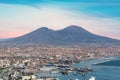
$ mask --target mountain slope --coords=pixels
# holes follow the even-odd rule
[[[5,43],[14,44],[31,44],[46,45],[80,45],[87,44],[85,45],[93,44],[102,45],[100,44],[104,45],[103,44],[107,45],[105,44],[109,45],[114,44],[112,45],[120,44],[120,41],[115,39],[108,38],[106,37],[100,36],[93,34],[90,32],[86,30],[81,27],[73,25],[72,25],[70,26],[69,26],[61,30],[55,31],[52,30],[45,27],[43,27],[32,32],[20,37],[14,38],[5,42]]]

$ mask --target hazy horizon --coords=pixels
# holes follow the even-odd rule
[[[78,1],[70,0],[56,0],[58,1],[50,0],[23,0],[25,1],[19,0],[0,0],[0,24],[1,28],[0,29],[0,38],[11,38],[23,35],[30,32],[35,30],[41,27],[47,27],[51,29],[56,30],[62,29],[70,25],[75,25],[80,26],[89,31],[95,34],[104,36],[117,39],[120,39],[120,31],[119,33],[120,27],[119,28],[120,25],[119,21],[120,19],[120,14],[119,16],[120,10],[119,11],[120,5],[120,1],[110,0],[105,0],[107,1],[101,0],[91,0],[93,1],[85,0],[76,0]]]

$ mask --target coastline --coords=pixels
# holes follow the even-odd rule
[[[104,60],[97,62],[96,62],[91,65],[96,66],[120,66],[120,64],[117,64],[118,61],[120,61],[120,56],[114,56],[110,57],[106,57],[102,58]]]

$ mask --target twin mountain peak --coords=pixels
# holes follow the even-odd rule
[[[110,38],[97,35],[94,34],[86,30],[79,26],[72,25],[70,26],[69,26],[61,30],[54,31],[54,30],[49,29],[45,27],[40,28],[34,31],[19,37],[13,38],[9,40],[5,41],[5,43],[14,44],[30,44],[45,45],[82,45],[80,46],[85,45],[93,44],[96,45],[114,45],[118,44],[116,45],[120,44],[120,40],[112,39]]]

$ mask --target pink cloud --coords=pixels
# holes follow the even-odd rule
[[[10,31],[6,32],[0,32],[0,38],[12,38],[16,37],[21,36],[27,33],[26,31]]]

